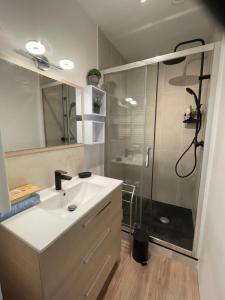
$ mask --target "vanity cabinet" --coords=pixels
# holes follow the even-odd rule
[[[1,246],[0,257],[0,279],[4,300],[69,300],[96,299],[114,266],[120,260],[121,226],[122,211],[121,198],[121,187],[118,187],[96,206],[92,209],[82,218],[59,237],[41,253],[37,252],[2,226],[0,228],[0,242]]]

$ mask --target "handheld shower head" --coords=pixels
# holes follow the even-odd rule
[[[194,91],[190,88],[186,88],[186,90],[189,94],[194,95],[196,95]]]
[[[75,101],[74,103],[73,101],[70,105],[69,112],[69,117],[71,117],[72,110],[76,105]]]
[[[194,96],[195,101],[197,109],[201,108],[200,107],[199,99],[198,98],[195,92],[190,88],[186,88],[186,90],[189,94]]]
[[[198,98],[195,92],[190,88],[186,88],[186,90],[188,93],[189,94],[193,96],[194,96],[195,100],[196,107],[199,108],[200,103],[199,102]]]

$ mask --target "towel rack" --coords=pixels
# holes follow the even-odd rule
[[[130,256],[132,253],[132,233],[133,215],[133,209],[134,199],[136,187],[135,185],[127,184],[128,183],[123,183],[122,191],[123,195],[122,199],[123,203],[127,203],[129,206],[129,225],[122,223],[123,226],[129,227],[129,234],[130,252]],[[135,210],[135,217],[137,213],[137,205],[136,203]],[[124,195],[129,195],[129,198],[127,199],[124,198]]]

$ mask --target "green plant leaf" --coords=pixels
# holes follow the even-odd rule
[[[101,78],[101,73],[98,69],[92,68],[94,69],[89,70],[87,76],[91,76],[94,75],[98,77],[99,78]]]

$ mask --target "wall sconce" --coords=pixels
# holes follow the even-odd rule
[[[47,57],[43,55],[45,53],[46,49],[44,45],[39,41],[33,40],[29,40],[25,45],[25,47],[26,51],[22,50],[15,50],[15,52],[23,56],[32,60],[37,68],[43,71],[46,71],[51,68],[58,70],[70,70],[74,68],[74,62],[71,60],[67,59],[63,59],[59,61],[59,65],[56,65],[52,63],[50,63]]]

